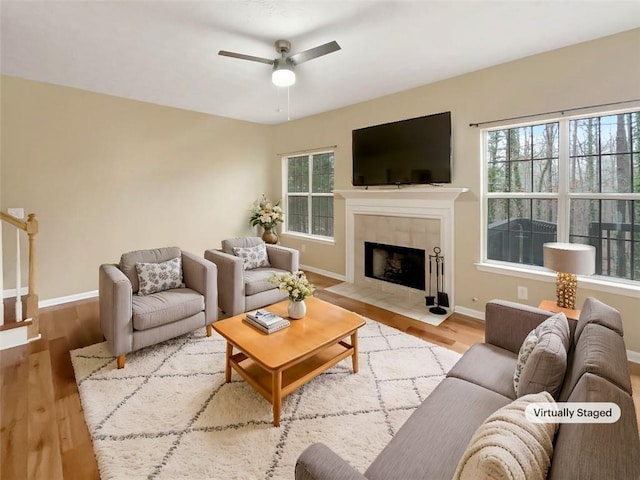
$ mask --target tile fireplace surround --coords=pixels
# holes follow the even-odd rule
[[[433,321],[428,319],[428,309],[424,306],[424,296],[428,294],[428,272],[429,258],[426,256],[426,267],[427,293],[410,288],[370,278],[364,277],[364,242],[367,241],[423,249],[427,254],[433,254],[433,248],[439,245],[445,258],[444,269],[444,292],[448,293],[450,306],[448,314],[452,313],[455,299],[454,284],[454,206],[457,196],[469,190],[465,188],[441,187],[407,187],[388,189],[362,189],[336,190],[334,194],[345,199],[346,282],[353,285],[353,289],[379,290],[386,293],[394,293],[407,299],[407,304],[412,304],[417,311],[412,317],[428,323],[438,324],[448,316],[433,315]],[[433,292],[437,291],[433,274]]]

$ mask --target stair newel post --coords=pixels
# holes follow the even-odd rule
[[[35,236],[38,232],[38,222],[34,213],[28,215],[26,223],[26,231],[28,238],[29,251],[28,253],[29,269],[28,290],[26,310],[27,318],[32,318],[32,323],[28,328],[29,333],[27,337],[33,338],[39,335],[38,308],[38,296],[36,292],[36,277],[35,260],[36,256],[35,243]]]

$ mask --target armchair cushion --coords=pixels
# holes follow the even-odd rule
[[[137,293],[139,288],[138,277],[135,264],[139,262],[144,263],[154,263],[163,262],[177,257],[181,255],[181,250],[177,247],[164,247],[164,248],[141,250],[133,251],[126,253],[121,256],[119,267],[131,283],[133,293]]]
[[[258,237],[241,237],[239,238],[235,238],[222,240],[221,245],[223,252],[228,254],[233,255],[233,248],[235,247],[244,248],[253,247],[261,244],[264,245],[264,241]]]
[[[251,270],[256,268],[269,267],[270,265],[265,244],[265,243],[251,247],[233,247],[232,250],[234,255],[240,257],[243,261],[243,266],[245,270]]]
[[[147,295],[171,289],[184,287],[182,271],[182,265],[181,258],[179,256],[168,261],[156,263],[145,263],[137,262],[136,265],[139,286],[138,293],[139,296]]]
[[[252,295],[266,291],[275,289],[276,285],[268,280],[276,273],[283,273],[282,270],[271,268],[257,268],[259,269],[249,270],[244,272],[245,290],[245,295]]]
[[[132,302],[133,322],[133,326],[134,330],[144,330],[167,324],[192,316],[203,310],[205,305],[203,296],[194,290],[187,288],[177,288],[143,296],[133,296]]]

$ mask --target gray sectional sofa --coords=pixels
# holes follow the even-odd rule
[[[510,302],[492,301],[486,305],[486,334],[485,343],[475,345],[468,350],[433,392],[409,418],[369,467],[363,475],[323,444],[315,444],[307,448],[297,460],[295,475],[297,480],[374,480],[451,479],[473,434],[489,415],[516,399],[513,376],[520,346],[528,333],[551,315],[548,311]],[[621,408],[621,418],[614,424],[562,423],[555,436],[553,455],[547,478],[555,480],[623,480],[640,479],[640,442],[633,401],[621,320],[618,311],[590,297],[584,304],[579,321],[569,320],[571,340],[567,356],[567,369],[557,401],[576,402],[615,402]]]

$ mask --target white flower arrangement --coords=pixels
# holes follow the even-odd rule
[[[263,193],[260,198],[255,201],[251,211],[250,222],[251,226],[259,226],[266,230],[274,229],[277,225],[277,224],[283,222],[284,216],[283,210],[280,206],[280,200],[274,203],[270,202]]]
[[[276,284],[279,290],[287,293],[291,301],[301,301],[312,295],[315,289],[313,285],[307,279],[303,271],[297,271],[293,273],[282,273],[272,275],[269,280],[272,283]]]

